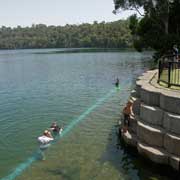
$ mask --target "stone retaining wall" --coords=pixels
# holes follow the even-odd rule
[[[148,71],[139,77],[136,83],[136,89],[132,91],[131,96],[131,101],[134,103],[132,108],[134,115],[130,117],[130,124],[127,131],[122,131],[122,136],[126,143],[133,146],[137,147],[139,153],[147,157],[151,160],[157,163],[169,165],[176,170],[180,171],[180,91],[171,90],[160,86],[157,83],[157,70],[152,71]]]

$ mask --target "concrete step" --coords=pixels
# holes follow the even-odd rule
[[[152,146],[163,147],[164,143],[164,133],[163,129],[157,126],[153,126],[143,122],[138,121],[137,126],[137,133],[138,139],[139,139],[143,142],[148,144]]]
[[[149,106],[143,103],[141,103],[140,110],[140,116],[141,120],[150,124],[162,126],[163,122],[163,118],[164,112],[163,110],[157,107],[153,106]]]
[[[131,96],[130,99],[132,102],[133,103],[132,110],[135,115],[139,115],[140,113],[140,108],[141,100],[140,99],[133,96]]]
[[[169,165],[174,169],[178,171],[180,171],[179,167],[180,163],[180,156],[176,156],[167,152],[167,151],[162,148],[154,147],[152,147],[144,143],[140,142],[138,142],[137,145],[138,152],[142,155],[143,155],[148,158],[152,161],[159,164],[164,164]]]
[[[161,148],[153,147],[141,142],[138,142],[137,145],[138,152],[143,155],[147,157],[152,161],[156,163],[163,164],[168,164],[168,154]]]
[[[176,134],[171,134],[167,133],[166,135],[165,133],[164,140],[164,148],[170,153],[176,155],[180,157],[180,136],[174,135]]]
[[[136,134],[132,133],[131,134],[128,130],[125,132],[121,131],[123,132],[121,134],[123,139],[126,143],[127,144],[131,146],[137,147],[137,138]]]
[[[128,129],[130,133],[132,133],[136,134],[137,132],[137,121],[135,117],[136,116],[130,116],[129,122],[129,126]]]

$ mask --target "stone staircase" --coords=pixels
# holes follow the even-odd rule
[[[180,171],[180,91],[174,91],[160,87],[154,80],[156,75],[157,71],[149,71],[140,77],[139,77],[136,83],[136,89],[132,91],[130,99],[134,103],[132,108],[134,115],[130,116],[128,131],[124,132],[122,130],[122,137],[128,145],[136,147],[139,153],[143,155],[151,160],[156,163],[169,165],[175,169],[175,170]]]

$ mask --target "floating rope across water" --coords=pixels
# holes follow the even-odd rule
[[[99,106],[110,97],[114,93],[118,90],[115,89],[113,89],[102,98],[98,100],[95,104],[90,107],[77,118],[71,121],[71,123],[63,130],[61,134],[53,143],[60,139],[71,131],[74,127],[75,126],[81,121],[85,119],[85,117],[89,114],[95,109]],[[37,150],[34,154],[25,161],[17,166],[12,173],[11,173],[7,176],[1,179],[2,180],[13,180],[18,176],[22,174],[24,170],[25,170],[32,165],[31,164],[39,159],[39,150]]]

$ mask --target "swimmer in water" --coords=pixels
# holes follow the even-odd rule
[[[118,89],[119,85],[119,79],[117,77],[115,84],[115,85]]]
[[[61,126],[59,127],[56,122],[53,122],[50,128],[53,132],[61,134],[61,133],[63,129]]]

